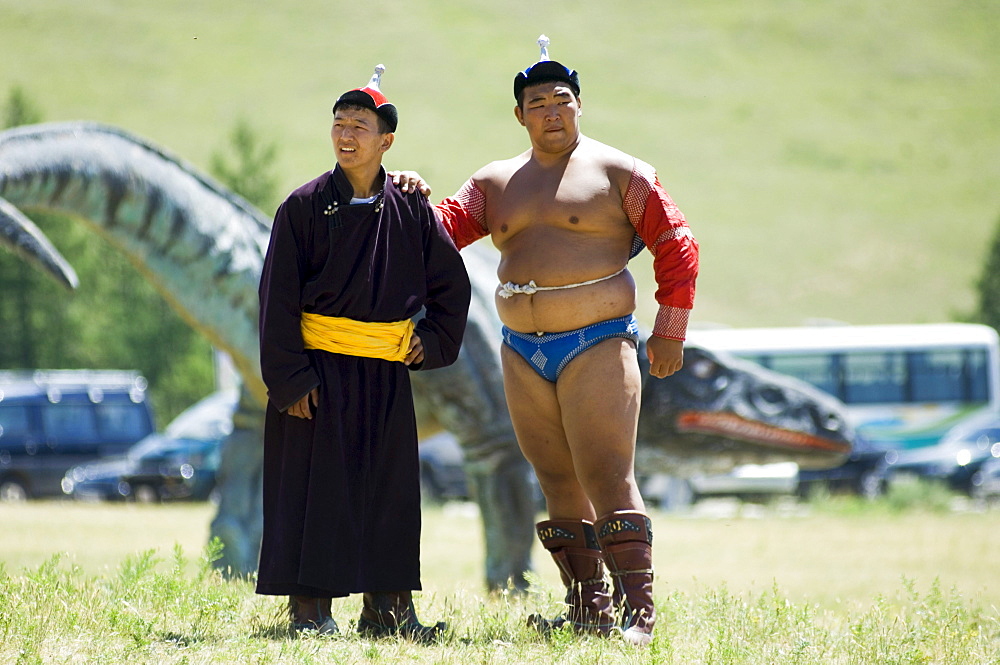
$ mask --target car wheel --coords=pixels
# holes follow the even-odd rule
[[[158,503],[160,498],[155,488],[146,484],[138,484],[133,489],[134,500],[138,503],[142,503],[146,504],[153,503]]]
[[[20,481],[12,479],[5,479],[0,484],[0,501],[9,502],[24,502],[30,497],[26,487]]]

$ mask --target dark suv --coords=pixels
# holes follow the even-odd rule
[[[62,481],[63,492],[80,500],[132,500],[140,502],[153,502],[176,499],[206,500],[212,497],[223,442],[233,430],[233,415],[238,405],[239,390],[224,390],[212,394],[187,409],[175,418],[162,433],[151,434],[129,449],[125,455],[109,457],[70,469]]]
[[[155,431],[153,414],[146,400],[146,380],[136,372],[99,370],[41,370],[32,372],[0,371],[0,500],[16,500],[62,495],[60,483],[68,468],[108,455],[122,453],[139,440]]]

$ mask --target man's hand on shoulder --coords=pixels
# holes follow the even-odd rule
[[[416,171],[389,171],[388,175],[395,186],[405,193],[412,192],[418,192],[429,198],[432,191],[430,187]]]
[[[651,335],[646,344],[646,351],[650,364],[650,373],[652,377],[661,378],[669,376],[680,370],[683,365],[683,341],[664,338]]]

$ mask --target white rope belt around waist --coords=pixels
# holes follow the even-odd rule
[[[504,298],[509,298],[516,294],[521,294],[532,295],[540,291],[547,291],[567,289],[590,285],[604,281],[615,277],[625,272],[626,266],[615,273],[607,276],[583,282],[559,286],[538,286],[533,279],[527,285],[521,285],[510,282],[501,285],[501,289],[499,295]]]

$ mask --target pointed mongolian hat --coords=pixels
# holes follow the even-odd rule
[[[386,67],[382,64],[378,64],[368,84],[361,88],[351,90],[341,95],[334,104],[332,111],[336,113],[338,107],[347,104],[355,105],[372,110],[388,124],[391,132],[395,132],[398,122],[398,114],[395,106],[389,102],[380,89],[380,81]]]
[[[577,72],[549,58],[548,52],[549,38],[542,34],[537,41],[541,49],[540,60],[515,76],[514,83],[514,97],[519,100],[522,92],[526,86],[555,81],[566,83],[571,87],[576,95],[580,94],[579,76]]]

